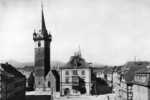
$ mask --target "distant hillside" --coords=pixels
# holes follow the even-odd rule
[[[19,70],[23,70],[27,72],[31,72],[35,69],[34,68],[33,66],[26,66],[17,68]]]
[[[22,68],[28,66],[34,66],[34,62],[20,62],[13,60],[7,60],[9,61],[5,61],[17,68]],[[64,65],[64,63],[59,61],[52,61],[51,65],[57,67],[55,66],[60,66]]]
[[[7,60],[9,61],[5,61],[12,65],[16,68],[21,68],[25,66],[33,66],[35,64],[32,62],[20,62],[13,60]]]
[[[13,60],[7,60],[9,61],[5,61],[12,65],[16,68],[20,70],[23,70],[29,72],[33,71],[34,66],[33,68],[34,65],[34,62],[22,62],[24,63]],[[55,69],[56,67],[56,69],[65,65],[66,63],[59,61],[52,61],[51,66],[51,67]],[[100,68],[106,66],[104,65],[95,63],[94,65],[93,63],[93,67],[95,67]]]
[[[112,66],[110,66],[99,64],[93,64],[93,67],[100,68],[107,67],[105,66],[110,67]]]

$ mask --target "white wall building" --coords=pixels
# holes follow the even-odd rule
[[[141,70],[138,72],[136,74],[134,78],[133,91],[133,100],[150,100],[150,87],[149,89],[150,85],[150,70],[148,70],[144,69],[146,70]]]
[[[79,85],[79,77],[84,80],[85,84],[86,92],[85,94],[90,95],[91,85],[91,69],[89,64],[85,62],[85,61],[81,56],[80,54],[75,54],[75,55],[71,57],[70,61],[64,66],[61,68],[60,69],[60,89],[61,95],[80,95],[80,92],[72,88],[74,87],[72,86]]]

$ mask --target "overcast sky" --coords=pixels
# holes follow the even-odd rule
[[[67,62],[77,49],[80,44],[81,51],[84,58],[89,62],[95,62],[103,64],[114,65],[122,64],[128,61],[134,60],[135,55],[138,60],[146,60],[150,61],[150,0],[43,0],[45,18],[47,30],[52,34],[53,38],[51,48],[51,56],[52,60]],[[6,60],[11,59],[22,62],[28,62],[34,61],[34,42],[32,38],[33,33],[34,29],[39,30],[41,23],[41,0],[0,0],[0,60]]]

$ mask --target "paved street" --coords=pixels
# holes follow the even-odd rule
[[[115,94],[111,94],[99,95],[95,96],[97,95],[91,96],[84,95],[78,96],[62,96],[61,98],[59,92],[53,94],[53,98],[52,99],[49,95],[50,92],[45,92],[37,91],[33,91],[35,92],[30,92],[26,93],[26,100],[52,100],[50,99],[55,100],[117,100],[115,98]]]
[[[115,99],[115,95],[113,94],[108,94],[106,95],[92,96],[73,96],[65,97],[67,96],[63,97],[54,97],[54,100],[115,100],[114,97]]]
[[[51,100],[51,97],[48,95],[27,95],[26,98],[26,100]]]
[[[72,96],[66,97],[67,96],[63,97],[54,98],[54,100],[93,100],[94,99],[93,96]]]

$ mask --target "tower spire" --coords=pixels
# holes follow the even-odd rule
[[[47,31],[45,23],[44,15],[43,8],[43,2],[41,0],[41,9],[42,21],[41,19],[42,23],[41,21],[41,27],[42,33],[43,35],[47,35]]]
[[[78,46],[79,50],[78,52],[81,57],[82,55],[81,54],[81,50],[80,45]]]

